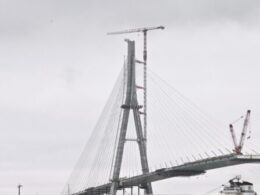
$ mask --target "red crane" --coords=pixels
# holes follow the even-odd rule
[[[229,125],[232,138],[234,146],[234,150],[233,151],[237,154],[242,154],[242,150],[244,145],[247,132],[248,128],[249,121],[250,119],[250,115],[251,111],[249,110],[248,109],[244,122],[243,127],[240,138],[239,144],[238,145],[237,139],[235,134],[234,129],[232,124]]]

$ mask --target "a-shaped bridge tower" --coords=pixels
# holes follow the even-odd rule
[[[127,67],[126,66],[127,71],[126,78],[127,78],[125,100],[124,104],[120,107],[123,109],[123,116],[122,121],[120,126],[119,137],[114,163],[112,179],[112,183],[110,189],[110,195],[115,195],[117,190],[119,186],[119,179],[120,171],[122,163],[125,142],[127,141],[126,136],[129,118],[130,111],[132,111],[134,119],[135,127],[137,136],[135,141],[138,143],[142,169],[142,174],[148,174],[149,170],[147,154],[143,132],[142,128],[142,124],[139,110],[143,107],[138,104],[136,88],[135,69],[135,41],[126,40],[128,44],[128,48]],[[150,181],[142,183],[146,193],[148,194],[152,194],[152,187]]]

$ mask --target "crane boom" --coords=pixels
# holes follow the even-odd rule
[[[232,138],[234,145],[235,150],[233,151],[238,152],[236,151],[238,147],[237,140],[234,130],[233,125],[231,124],[229,125]]]
[[[239,145],[240,150],[242,150],[245,140],[247,132],[249,122],[250,116],[251,111],[249,110],[248,109],[245,120],[244,121],[243,129],[242,131],[240,140]]]
[[[158,27],[154,27],[140,28],[132,29],[120,31],[112,32],[107,33],[107,35],[111,35],[124,34],[128,33],[143,32],[153,30],[161,29],[162,30],[166,28],[163,26],[156,26]]]

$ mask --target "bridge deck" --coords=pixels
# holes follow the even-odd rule
[[[254,163],[260,163],[260,155],[243,155],[229,154],[231,155],[226,155],[215,157],[205,159],[187,163],[181,165],[168,168],[159,169],[155,171],[146,174],[138,175],[133,177],[120,179],[119,184],[120,188],[125,188],[133,186],[136,186],[144,184],[148,182],[153,182],[173,177],[178,177],[183,176],[181,177],[193,176],[205,173],[208,170],[241,164]],[[73,195],[98,195],[108,193],[110,188],[111,182],[103,185],[94,187],[93,188],[89,188],[81,192],[79,192]]]

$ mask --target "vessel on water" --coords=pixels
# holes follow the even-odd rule
[[[228,184],[224,185],[223,184],[223,188],[221,192],[222,195],[257,195],[257,194],[254,190],[253,183],[247,182],[248,181],[243,181],[241,180],[241,176],[236,176],[236,177],[230,180],[229,180]]]

